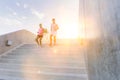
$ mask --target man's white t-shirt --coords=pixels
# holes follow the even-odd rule
[[[58,27],[58,25],[56,24],[51,24],[51,35],[56,36],[57,32],[56,27]]]

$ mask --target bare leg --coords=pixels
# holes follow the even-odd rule
[[[54,45],[56,45],[56,36],[54,36]]]
[[[42,45],[42,37],[40,37],[40,45]]]
[[[52,44],[52,35],[50,35],[50,47]]]
[[[36,40],[36,41],[39,46],[38,38],[39,40],[39,36],[37,36],[35,40]]]

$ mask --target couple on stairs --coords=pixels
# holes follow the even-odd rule
[[[50,31],[51,31],[50,36],[50,42],[49,46],[52,46],[52,41],[54,38],[54,45],[56,45],[56,37],[57,31],[59,28],[55,21],[55,17],[54,19],[53,17],[51,26]],[[38,31],[37,38],[36,36],[36,41],[38,45],[42,46],[42,40],[44,31],[44,27],[43,29],[42,24],[39,25],[40,27]]]

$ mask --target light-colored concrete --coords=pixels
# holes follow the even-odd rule
[[[2,54],[10,50],[11,49],[12,49],[18,46],[23,43],[35,43],[35,38],[36,36],[32,33],[26,30],[21,30],[14,32],[3,35],[0,36],[0,54]],[[11,46],[7,46],[6,44],[8,40],[12,42],[12,45]]]
[[[85,42],[89,45],[86,46],[87,67],[88,69],[89,79],[92,80],[120,80],[120,0],[79,0],[80,12],[80,24],[81,22],[83,32],[85,35],[86,40],[83,42]]]
[[[68,45],[68,43],[63,45],[63,44],[60,43],[55,46],[53,46],[51,47],[46,44],[42,44],[44,45],[41,47],[36,44],[25,44],[20,47],[16,48],[16,50],[14,50],[5,55],[1,56],[0,61],[0,79],[7,80],[74,80],[88,80],[87,75],[85,63],[84,57],[84,53],[82,49],[82,47],[78,46],[78,44],[74,45],[76,44],[72,43]]]

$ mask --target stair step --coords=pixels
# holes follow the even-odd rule
[[[6,70],[0,70],[0,76],[4,75],[3,76],[17,77],[24,77],[25,75],[31,77],[35,76],[44,77],[49,79],[53,78],[52,79],[56,78],[60,78],[58,79],[63,78],[70,79],[68,78],[77,79],[79,78],[80,79],[83,78],[81,79],[86,79],[87,75],[85,74],[72,74],[68,73],[70,74],[66,73],[68,74],[64,73],[57,73],[57,70],[56,73],[50,72],[43,72],[39,71],[33,72],[19,71],[12,71],[8,70],[10,71]]]
[[[26,44],[16,49],[5,55],[1,56],[0,61],[0,80],[88,80],[84,57],[83,50],[79,47],[77,45],[75,49],[74,46],[71,46],[65,45],[66,46],[60,45],[55,46],[51,47],[47,46],[49,45],[44,45],[44,47],[43,48],[39,47],[35,44]]]

